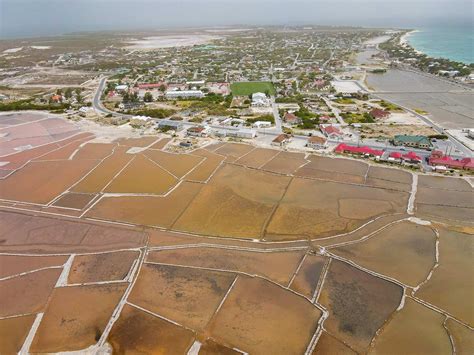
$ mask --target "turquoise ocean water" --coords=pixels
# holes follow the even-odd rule
[[[421,29],[409,35],[408,40],[409,44],[418,50],[432,57],[438,58],[440,57],[462,62],[469,64],[470,63],[474,63],[474,30],[473,26],[464,26],[462,27],[447,27],[427,28]]]

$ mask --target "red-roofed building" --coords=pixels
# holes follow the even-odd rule
[[[465,158],[458,160],[453,158],[449,156],[444,155],[441,151],[433,151],[431,155],[428,160],[429,164],[432,166],[441,166],[451,169],[474,170],[474,159],[470,158]]]
[[[158,82],[160,83],[147,83],[139,84],[138,87],[141,90],[145,90],[160,89],[163,85],[166,90],[167,86],[166,83],[162,82]]]
[[[275,146],[283,146],[287,144],[291,141],[291,135],[285,134],[281,134],[275,138],[272,142],[271,144]]]
[[[343,135],[343,134],[337,127],[330,125],[328,126],[320,126],[320,129],[323,134],[327,137],[331,139],[340,139]]]
[[[301,119],[294,114],[289,112],[287,112],[284,117],[284,122],[285,122],[292,125],[297,125],[301,123],[302,121]]]
[[[390,117],[390,112],[381,109],[375,108],[368,113],[375,119],[380,119],[387,118],[389,115]]]
[[[412,151],[411,151],[406,154],[403,155],[402,158],[404,161],[409,163],[416,164],[421,163],[422,159],[422,158]]]
[[[388,160],[391,161],[397,161],[401,162],[402,158],[402,154],[398,152],[391,152],[389,155],[389,156]]]
[[[56,95],[58,94],[51,96],[51,101],[57,103],[62,102],[63,98],[61,95]]]
[[[369,157],[374,157],[379,158],[383,155],[384,151],[382,150],[376,150],[369,147],[363,146],[361,147],[348,145],[343,143],[341,143],[334,149],[335,153],[344,154],[350,154],[361,155]]]

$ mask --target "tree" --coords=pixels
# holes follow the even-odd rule
[[[153,96],[150,92],[146,92],[144,96],[144,102],[152,102],[153,100]]]
[[[162,84],[163,85],[160,85],[159,89],[161,92],[165,92],[166,90],[166,85]]]
[[[70,99],[72,96],[72,90],[71,88],[67,88],[65,92],[65,97],[66,99]]]

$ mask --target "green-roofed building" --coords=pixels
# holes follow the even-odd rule
[[[429,149],[432,145],[430,140],[428,137],[420,135],[396,135],[393,140],[393,144],[397,146],[403,145],[404,146],[415,148],[425,149]]]

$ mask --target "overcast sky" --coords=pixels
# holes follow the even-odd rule
[[[259,25],[298,25],[305,24],[336,25],[410,27],[428,27],[434,25],[473,24],[473,0],[0,0],[0,37],[58,34],[79,31],[126,29],[149,29],[171,27],[209,26],[246,24]]]

